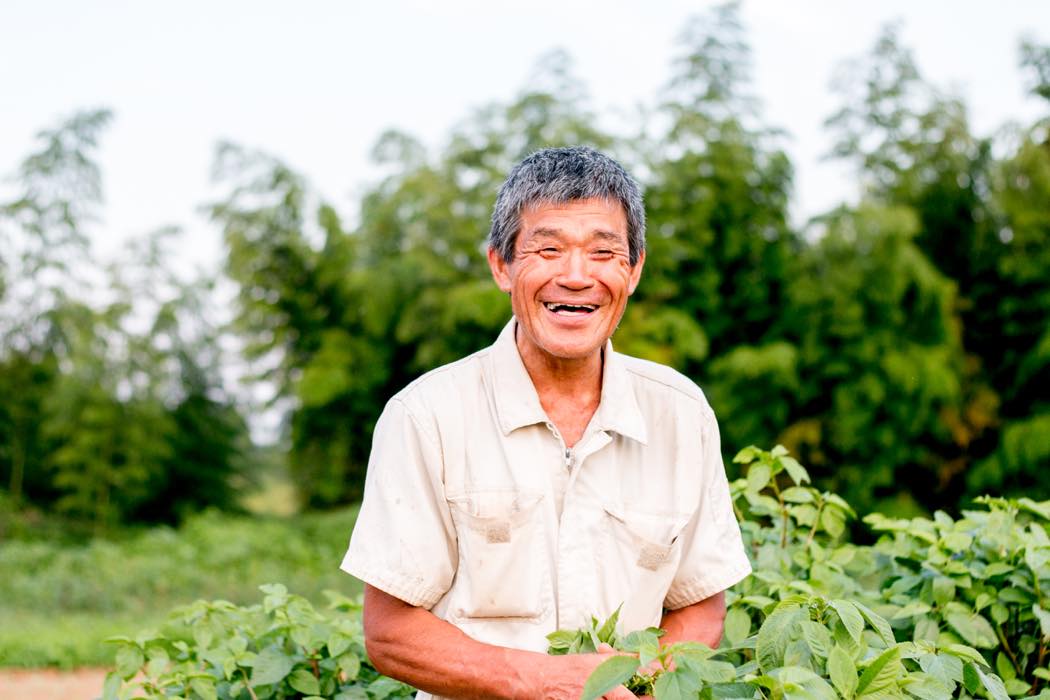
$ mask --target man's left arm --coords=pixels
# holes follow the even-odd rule
[[[724,592],[718,592],[708,598],[676,610],[665,611],[660,627],[666,632],[660,640],[662,645],[685,641],[698,641],[716,650],[721,641],[726,610]]]
[[[663,645],[681,641],[697,641],[716,649],[720,643],[726,611],[724,591],[748,575],[751,569],[734,511],[720,450],[720,437],[713,413],[705,403],[701,423],[701,442],[698,468],[702,474],[696,512],[680,534],[682,554],[678,570],[664,601],[666,610],[660,626],[667,632],[660,640]]]

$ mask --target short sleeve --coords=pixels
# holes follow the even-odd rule
[[[743,545],[740,529],[734,513],[720,448],[720,438],[713,412],[705,405],[706,410],[702,417],[701,440],[701,459],[702,481],[699,506],[681,534],[683,551],[680,566],[665,599],[665,608],[678,609],[703,600],[732,586],[750,574],[752,569]]]
[[[441,453],[435,438],[423,431],[402,401],[395,397],[386,406],[376,426],[367,471],[362,504],[341,569],[361,580],[412,605],[430,609],[452,585],[458,555],[454,527],[443,490]]]

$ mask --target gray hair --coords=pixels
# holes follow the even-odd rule
[[[645,213],[640,187],[619,163],[593,148],[577,146],[561,148],[548,148],[532,153],[514,167],[499,190],[493,211],[488,243],[507,263],[513,259],[516,238],[520,228],[521,215],[525,208],[538,203],[559,204],[575,200],[595,198],[618,201],[626,214],[630,265],[636,264],[645,246]]]

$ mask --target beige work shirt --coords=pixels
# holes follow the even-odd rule
[[[699,387],[674,369],[614,352],[609,342],[604,349],[602,399],[581,440],[569,450],[545,413],[515,345],[513,318],[492,346],[420,377],[390,400],[376,426],[361,509],[341,569],[410,604],[426,608],[481,642],[542,652],[547,649],[546,635],[560,628],[580,628],[593,616],[604,619],[620,606],[621,633],[659,624],[663,610],[685,607],[732,586],[751,572],[731,503],[715,417]]]

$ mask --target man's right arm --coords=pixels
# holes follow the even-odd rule
[[[472,639],[456,627],[422,608],[411,605],[366,583],[363,618],[366,647],[371,661],[380,672],[427,692],[453,698],[483,698],[575,700],[581,696],[584,683],[596,666],[615,653],[610,649],[597,654],[579,654],[554,656],[486,644]],[[636,697],[622,686],[604,696],[614,700],[632,700]]]

